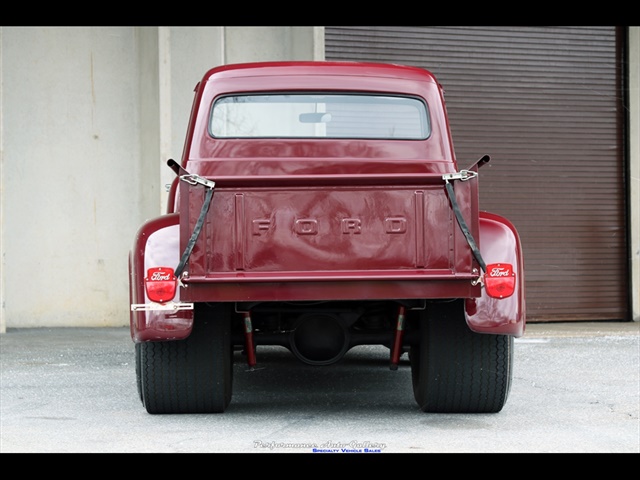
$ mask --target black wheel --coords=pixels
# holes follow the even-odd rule
[[[511,386],[514,340],[513,336],[476,333],[470,330],[465,321],[463,300],[434,304],[426,311],[421,313],[419,321],[419,344],[411,348],[410,355],[413,388],[415,399],[422,411],[436,413],[498,413],[505,405]]]
[[[183,340],[155,342],[145,342],[140,344],[140,384],[142,401],[147,411],[153,414],[184,413],[223,413],[230,402],[232,394],[233,352],[231,341],[231,313],[230,306],[226,304],[216,304],[211,306],[196,304],[193,330],[189,337]]]

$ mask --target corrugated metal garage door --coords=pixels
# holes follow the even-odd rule
[[[626,188],[623,133],[624,125],[622,58],[623,31],[618,27],[359,27],[325,27],[326,59],[374,61],[408,64],[430,69],[445,87],[447,103],[458,160],[463,168],[488,153],[493,160],[480,171],[481,208],[508,217],[519,230],[524,246],[528,321],[607,320],[629,320]]]

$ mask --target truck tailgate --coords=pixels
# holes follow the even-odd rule
[[[187,269],[189,281],[248,281],[330,279],[437,277],[471,276],[472,258],[469,248],[458,228],[442,183],[430,185],[354,185],[346,186],[338,185],[251,187],[216,187],[202,230],[192,252]],[[184,249],[196,223],[204,200],[203,186],[182,185],[187,188],[188,218],[181,218],[181,244]],[[473,214],[467,188],[462,191],[461,204],[468,215]]]

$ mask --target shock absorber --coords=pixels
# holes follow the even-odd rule
[[[247,362],[249,367],[252,368],[256,365],[256,360],[254,343],[252,323],[251,319],[250,312],[244,312],[244,327],[245,349],[247,356]]]
[[[402,352],[402,346],[404,334],[405,310],[404,306],[400,305],[398,311],[395,334],[394,335],[394,342],[393,347],[391,351],[391,357],[390,370],[397,370],[400,356]]]

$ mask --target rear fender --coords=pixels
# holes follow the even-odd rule
[[[133,248],[129,255],[130,295],[131,305],[151,303],[146,293],[144,284],[145,274],[149,268],[162,266],[175,268],[179,264],[180,254],[180,230],[178,214],[169,214],[149,221],[140,228],[136,236]],[[188,337],[191,332],[193,324],[193,310],[139,310],[130,312],[130,327],[132,339],[137,343],[147,341],[179,340]],[[180,287],[172,301],[180,303]]]
[[[479,224],[480,228],[479,242],[481,255],[487,264],[501,263],[511,264],[515,275],[515,291],[511,296],[501,299],[490,297],[483,287],[481,297],[466,299],[465,304],[466,321],[471,330],[480,333],[507,334],[519,337],[524,334],[526,320],[523,259],[519,236],[515,228],[509,221],[502,217],[491,213],[480,212]]]

